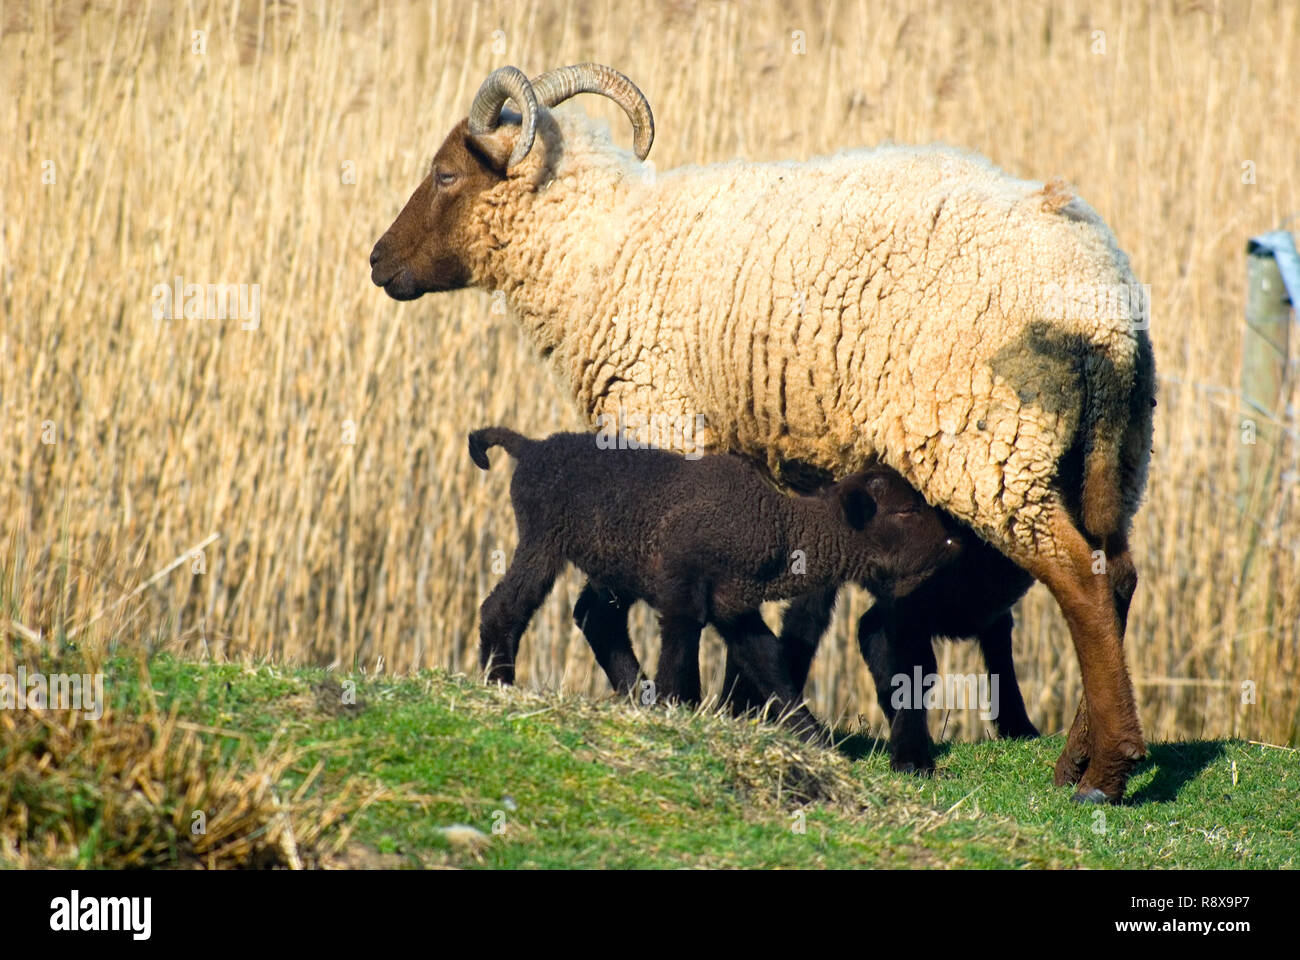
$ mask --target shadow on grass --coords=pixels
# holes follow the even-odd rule
[[[866,760],[876,755],[889,759],[889,741],[887,737],[876,737],[860,732],[851,732],[837,727],[833,733],[836,750],[852,761]],[[931,755],[937,761],[948,753],[951,748],[951,742],[944,741],[932,744]]]
[[[1185,741],[1148,746],[1147,756],[1134,771],[1135,776],[1156,767],[1156,773],[1150,781],[1137,791],[1129,795],[1125,801],[1127,805],[1170,802],[1176,800],[1181,790],[1213,762],[1223,756],[1228,741]]]
[[[835,749],[852,761],[866,760],[877,754],[888,756],[889,745],[887,738],[880,738],[861,733],[850,733],[841,729],[835,729],[833,734]]]
[[[1137,777],[1155,768],[1154,776],[1139,789],[1126,795],[1125,805],[1175,802],[1185,786],[1193,781],[1210,765],[1224,756],[1229,741],[1200,740],[1149,745],[1147,756],[1135,769],[1133,776]],[[888,761],[889,743],[887,738],[837,728],[835,732],[837,750],[852,761],[867,760],[879,754]],[[932,755],[937,762],[952,749],[953,741],[940,741],[932,745]]]

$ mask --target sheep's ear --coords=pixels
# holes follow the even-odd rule
[[[466,147],[471,154],[488,168],[502,176],[507,172],[508,162],[514,148],[518,132],[518,127],[503,126],[491,132],[477,135],[466,134]]]
[[[876,503],[863,487],[855,484],[842,485],[837,492],[836,499],[841,519],[855,530],[863,530],[876,512]]]

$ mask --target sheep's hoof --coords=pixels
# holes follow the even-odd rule
[[[1081,788],[1072,795],[1072,802],[1083,804],[1105,804],[1111,802],[1111,798],[1103,791],[1096,787],[1092,788]]]
[[[1089,760],[1085,757],[1069,757],[1068,749],[1059,756],[1054,768],[1054,783],[1057,787],[1077,784],[1082,778]]]

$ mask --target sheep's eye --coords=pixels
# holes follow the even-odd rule
[[[456,181],[457,177],[456,173],[449,171],[437,171],[435,174],[436,183],[441,187],[446,187],[451,185]]]

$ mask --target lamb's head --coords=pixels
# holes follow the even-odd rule
[[[935,573],[956,561],[962,553],[961,538],[950,530],[941,513],[932,507],[896,472],[882,465],[876,465],[851,475],[825,490],[823,497],[828,498],[835,521],[849,528],[847,561],[854,579],[878,595],[904,596]]]
[[[475,97],[468,116],[456,125],[436,153],[430,171],[371,253],[372,281],[397,300],[412,300],[425,293],[456,289],[475,284],[474,240],[483,236],[494,206],[487,194],[504,181],[528,173],[527,160],[537,139],[539,117],[547,110],[581,92],[599,93],[615,101],[633,121],[635,154],[644,160],[653,140],[653,118],[647,100],[629,79],[607,66],[588,63],[559,68],[530,81],[516,67],[501,67],[486,78]],[[520,113],[502,112],[507,100],[518,106]]]

